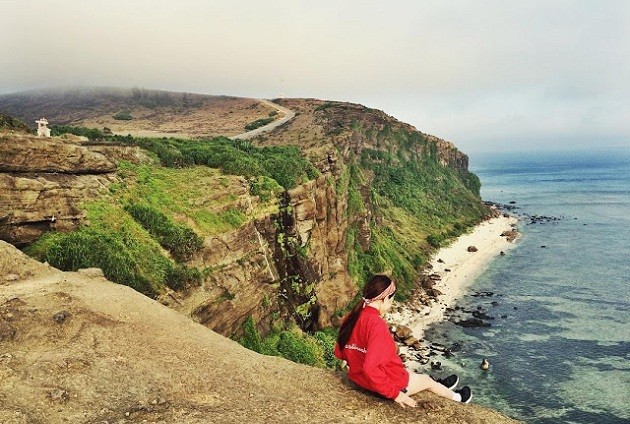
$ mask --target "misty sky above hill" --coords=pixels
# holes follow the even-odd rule
[[[581,148],[593,145],[630,147],[630,0],[553,0],[509,1],[499,0],[371,1],[236,0],[224,1],[196,0],[121,0],[97,1],[71,0],[0,0],[0,95],[23,90],[63,86],[101,86],[134,87],[261,98],[308,97],[356,102],[384,111],[426,133],[434,134],[454,142],[463,152]]]

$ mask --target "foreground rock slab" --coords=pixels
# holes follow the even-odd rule
[[[349,423],[358,422],[411,423],[511,423],[515,421],[477,405],[462,405],[427,394],[417,396],[423,408],[406,409],[353,388],[338,374],[293,363],[283,359],[259,355],[127,287],[112,283],[95,274],[65,273],[30,260],[10,245],[0,241],[0,275],[17,274],[21,279],[12,281],[0,280],[0,322],[14,333],[0,344],[0,423],[21,423],[109,422],[114,423],[145,422],[201,423],[274,422]],[[63,321],[52,319],[61,312],[65,313]]]

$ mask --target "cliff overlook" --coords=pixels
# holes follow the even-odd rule
[[[64,273],[29,259],[9,244],[0,245],[0,320],[3,422],[60,422],[65,419],[86,422],[160,420],[176,422],[240,421],[329,422],[383,421],[391,422],[511,422],[488,410],[444,402],[427,395],[423,411],[407,411],[348,388],[328,369],[336,366],[331,354],[335,326],[367,276],[377,272],[390,272],[399,284],[398,300],[427,294],[421,283],[428,256],[437,247],[489,215],[479,196],[479,180],[467,170],[467,157],[448,142],[422,133],[382,112],[356,104],[308,99],[276,99],[274,103],[246,99],[137,90],[89,90],[32,92],[0,97],[0,110],[13,115],[0,135],[0,237],[33,257],[68,272],[94,267],[103,270]],[[30,122],[45,115],[52,124],[53,138],[30,135],[19,120]],[[296,114],[283,124],[246,142],[238,135],[281,119],[287,109]],[[275,356],[314,366],[306,367]],[[250,351],[223,336],[237,340]]]
[[[433,249],[486,217],[489,212],[479,199],[479,180],[467,170],[468,158],[448,142],[422,133],[382,112],[356,104],[308,99],[276,99],[277,103],[295,112],[295,117],[281,126],[250,141],[208,136],[219,134],[233,136],[281,117],[270,105],[256,100],[149,91],[145,90],[94,90],[33,92],[0,97],[0,108],[28,122],[46,115],[58,136],[45,140],[26,134],[4,133],[0,141],[0,237],[41,260],[68,271],[98,266],[110,280],[128,285],[224,335],[239,339],[248,321],[263,335],[284,331],[290,321],[309,334],[336,323],[368,274],[388,271],[398,280],[400,301],[422,288],[418,281]],[[149,131],[154,137],[137,137]]]
[[[412,423],[513,423],[509,418],[475,405],[462,405],[427,394],[417,396],[422,407],[415,410],[405,409],[352,388],[333,372],[255,353],[127,287],[107,281],[98,270],[63,272],[28,258],[11,245],[0,240],[0,422],[8,424],[62,423],[66,422],[103,423],[167,422],[172,423],[234,423],[238,422],[347,423],[359,422]]]

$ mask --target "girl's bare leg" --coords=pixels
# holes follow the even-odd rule
[[[428,390],[438,395],[452,400],[456,393],[435,381],[429,376],[425,374],[417,374],[414,372],[409,372],[409,382],[407,388],[407,394],[412,395],[424,390]]]

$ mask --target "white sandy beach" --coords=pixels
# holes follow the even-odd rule
[[[514,243],[501,236],[504,231],[513,230],[512,225],[517,222],[517,218],[500,216],[484,222],[475,227],[472,232],[461,236],[450,245],[442,248],[432,257],[431,262],[433,268],[432,272],[440,275],[442,279],[436,282],[434,287],[444,294],[438,297],[437,301],[420,313],[414,311],[410,308],[403,306],[401,311],[389,315],[388,320],[393,323],[406,325],[412,329],[414,337],[422,339],[425,328],[430,324],[444,320],[446,308],[453,307],[454,303],[465,293],[466,289],[488,266],[493,259],[512,247]],[[468,252],[468,246],[474,246],[479,250],[476,252]]]

